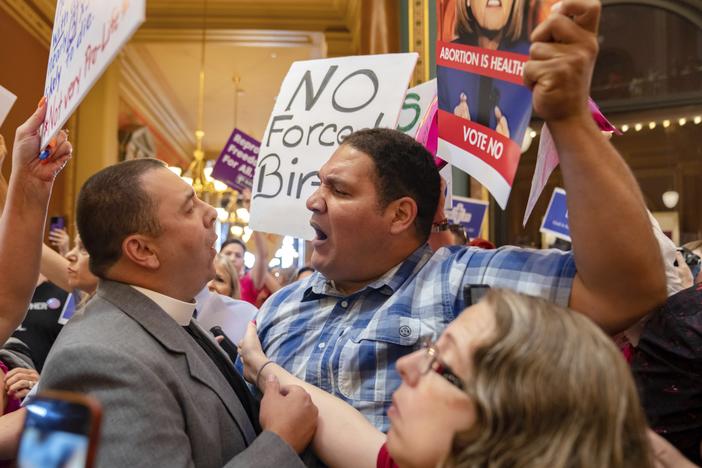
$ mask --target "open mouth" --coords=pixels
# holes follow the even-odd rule
[[[215,252],[216,255],[217,251],[216,244],[218,239],[218,235],[214,235],[212,239],[212,241],[207,244],[209,248]]]
[[[487,7],[501,7],[502,5],[502,4],[501,0],[488,0],[486,4]]]
[[[328,236],[326,234],[323,230],[318,227],[315,223],[311,223],[311,225],[315,232],[316,236],[315,235],[315,240],[323,241],[327,239]]]

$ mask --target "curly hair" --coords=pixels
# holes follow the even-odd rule
[[[467,391],[476,408],[476,423],[469,429],[455,435],[451,452],[444,462],[444,467],[547,467],[551,468],[624,467],[653,467],[652,458],[646,434],[646,423],[630,370],[613,342],[585,316],[540,299],[504,290],[490,290],[484,300],[495,312],[496,331],[492,338],[476,349],[473,356],[474,374],[467,382]]]

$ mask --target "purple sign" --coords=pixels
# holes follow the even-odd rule
[[[212,177],[225,183],[232,188],[238,191],[252,188],[254,174],[260,146],[260,142],[248,135],[237,129],[234,129],[227,143],[222,151],[213,168]]]

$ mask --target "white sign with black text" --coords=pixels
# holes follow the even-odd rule
[[[417,59],[417,53],[407,53],[333,58],[293,63],[283,82],[261,144],[253,186],[250,226],[255,230],[310,239],[314,238],[314,231],[309,225],[310,214],[304,202],[319,184],[318,172],[346,136],[359,129],[380,127],[395,128],[408,84]]]

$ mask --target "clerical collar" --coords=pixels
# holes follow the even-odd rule
[[[181,326],[185,326],[189,324],[195,310],[197,303],[195,302],[184,302],[166,295],[144,288],[132,285],[129,285],[133,288],[145,295],[160,307]]]

